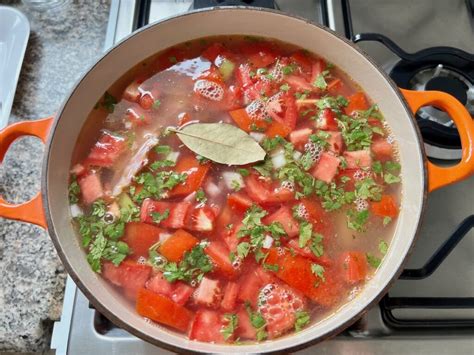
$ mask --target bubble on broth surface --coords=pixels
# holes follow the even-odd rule
[[[356,206],[356,210],[359,212],[363,211],[368,209],[369,205],[367,200],[360,197],[358,197],[354,202]]]
[[[258,120],[264,120],[266,117],[265,105],[263,101],[259,99],[255,99],[257,100],[252,101],[245,109],[250,118]]]
[[[303,219],[308,220],[309,216],[309,214],[306,208],[303,204],[299,204],[296,209],[296,213],[299,218]]]
[[[291,181],[286,180],[281,183],[281,189],[285,189],[289,190],[293,192],[295,190],[295,186],[293,182]]]
[[[147,261],[147,259],[145,257],[141,256],[137,259],[137,263],[141,265],[145,265]]]
[[[309,153],[313,162],[313,163],[317,162],[320,158],[322,152],[322,148],[320,145],[314,144],[316,143],[309,141],[311,142],[306,143],[304,147],[304,150]]]
[[[362,170],[360,169],[356,171],[353,176],[355,180],[363,180],[371,176],[371,172],[367,170]]]
[[[224,96],[224,90],[222,86],[215,82],[208,80],[201,79],[196,81],[194,85],[194,91],[198,93],[202,96],[210,100],[215,101],[221,101]]]

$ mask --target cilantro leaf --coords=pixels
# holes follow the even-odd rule
[[[81,192],[80,186],[79,185],[74,175],[73,179],[68,188],[68,192],[69,200],[71,204],[75,204],[79,202],[79,196]]]
[[[367,261],[371,267],[375,268],[375,269],[379,267],[381,263],[381,259],[369,253],[366,254]]]
[[[383,256],[384,255],[387,253],[388,249],[388,244],[383,240],[382,239],[379,243],[378,247],[380,252],[381,252]]]
[[[170,213],[170,209],[168,207],[163,213],[155,212],[151,212],[151,216],[154,222],[158,224],[162,221],[167,219],[169,217]]]
[[[324,273],[325,271],[324,267],[318,264],[314,263],[312,263],[311,266],[311,271],[314,275],[318,276],[323,282],[327,281],[325,279]]]
[[[310,316],[308,312],[304,311],[297,311],[295,314],[296,318],[294,327],[296,332],[298,332],[302,330],[305,326],[309,324],[310,320]]]
[[[234,333],[238,326],[238,316],[235,314],[224,314],[224,318],[228,323],[226,326],[221,329],[221,332],[225,340],[229,340],[229,339]]]
[[[202,204],[206,203],[207,199],[206,195],[203,189],[200,189],[196,191],[196,193],[195,198],[198,203],[202,203]]]
[[[401,182],[401,181],[400,177],[398,177],[390,173],[385,173],[384,176],[384,182],[388,184],[393,184]]]
[[[383,219],[383,226],[385,226],[389,224],[392,220],[392,218],[388,216],[385,216]]]
[[[175,282],[179,280],[187,282],[191,282],[194,280],[200,281],[205,274],[213,270],[213,266],[208,256],[204,251],[205,243],[202,243],[195,246],[195,247],[185,254],[184,258],[179,263],[171,262],[164,265],[163,270],[163,276],[170,282]]]
[[[307,244],[310,239],[311,241],[312,235],[312,229],[313,227],[311,223],[305,221],[300,224],[299,237],[299,239],[298,244],[300,248],[304,248]]]

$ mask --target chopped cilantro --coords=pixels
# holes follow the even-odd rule
[[[304,311],[297,311],[295,315],[296,317],[295,323],[294,327],[296,332],[298,332],[302,330],[305,326],[309,324],[310,320],[310,316],[308,312]]]
[[[157,223],[157,224],[164,220],[165,220],[169,217],[170,213],[170,209],[166,209],[163,213],[155,212],[151,212],[151,216],[153,220],[153,222]]]
[[[210,160],[200,155],[196,155],[196,159],[198,160],[199,164],[203,165],[204,164],[208,163]]]
[[[175,56],[171,56],[167,59],[169,59],[169,62],[174,64],[178,62],[177,58]]]
[[[400,177],[398,177],[390,173],[385,173],[384,176],[384,182],[388,184],[392,184],[399,183],[401,181]]]
[[[171,147],[167,145],[158,145],[154,147],[154,151],[158,154],[167,155],[171,152]]]
[[[327,88],[327,83],[325,78],[329,75],[329,71],[327,70],[324,71],[318,75],[312,85],[322,90],[326,90]]]
[[[325,270],[324,267],[318,264],[314,263],[312,263],[311,266],[311,272],[315,275],[319,277],[323,282],[325,282],[325,278],[324,274]]]
[[[227,322],[227,325],[221,329],[221,332],[225,340],[229,340],[229,338],[231,338],[238,326],[238,316],[235,314],[224,314],[224,318]]]
[[[195,198],[198,203],[206,203],[207,199],[207,198],[203,189],[200,189],[196,191],[196,193]]]
[[[241,258],[243,259],[244,258],[249,254],[250,248],[250,243],[246,242],[242,242],[237,245],[237,255]]]
[[[284,75],[289,75],[293,74],[296,69],[297,69],[297,65],[295,64],[291,64],[282,67],[282,71]]]
[[[372,169],[374,173],[378,174],[382,174],[383,171],[382,164],[380,161],[374,161],[374,163],[372,165]]]
[[[370,254],[371,253],[367,253],[366,256],[368,264],[375,269],[379,267],[381,263],[381,259],[375,256]]]
[[[155,161],[149,165],[150,170],[155,171],[162,168],[168,167],[172,167],[176,165],[176,164],[174,161],[170,160],[157,160],[159,161]]]
[[[207,272],[212,272],[213,266],[208,256],[204,251],[205,243],[200,243],[184,255],[183,260],[178,263],[172,262],[165,264],[163,268],[163,276],[170,282],[174,282],[180,280],[187,282],[190,282],[196,279],[199,283]]]
[[[235,191],[240,191],[242,187],[239,181],[237,180],[232,180],[231,183],[231,188]]]
[[[108,92],[106,91],[104,95],[103,100],[101,104],[109,113],[113,113],[115,108],[115,106],[117,103],[118,102],[116,98]]]
[[[369,216],[369,210],[357,211],[351,209],[347,211],[347,227],[356,231],[361,232],[365,231],[365,225],[368,220]]]
[[[401,165],[397,162],[391,161],[387,161],[385,164],[385,170],[390,172],[395,173],[399,172],[401,168]]]
[[[279,266],[276,264],[271,264],[263,263],[263,268],[270,271],[277,272],[279,271]]]
[[[161,102],[158,98],[157,101],[156,99],[152,105],[152,108],[156,110],[157,109],[160,107],[161,103]]]
[[[305,221],[300,224],[299,233],[299,239],[298,244],[300,248],[304,248],[307,244],[310,239],[311,241],[312,235],[312,229],[313,227],[311,223]]]
[[[387,253],[388,249],[388,244],[383,240],[382,239],[379,243],[378,247],[380,252],[381,252],[383,256],[384,255]]]
[[[286,92],[290,90],[290,86],[286,83],[280,86],[280,90]]]
[[[187,178],[187,174],[183,173],[179,173],[172,171],[160,171],[155,174],[149,172],[145,172],[138,175],[134,179],[137,184],[142,186],[141,191],[133,195],[134,201],[141,203],[146,198],[151,197],[156,199],[160,199],[166,196],[166,192],[170,190],[179,184],[185,182]]]
[[[250,319],[251,325],[256,329],[257,341],[261,341],[266,339],[267,338],[267,334],[265,330],[266,324],[266,322],[261,313],[253,311],[249,303],[246,303],[245,306]]]
[[[239,168],[238,170],[237,168],[237,172],[240,174],[245,177],[249,176],[250,173],[248,169],[243,168]]]
[[[388,216],[385,216],[383,219],[383,225],[385,226],[389,224],[392,220],[392,218]]]
[[[68,188],[68,192],[69,200],[71,204],[75,204],[79,202],[79,196],[81,192],[81,190],[79,184],[78,184],[75,176],[73,176],[73,179]]]

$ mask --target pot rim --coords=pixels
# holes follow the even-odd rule
[[[47,223],[47,230],[62,262],[69,275],[95,308],[115,324],[136,336],[154,345],[173,351],[189,353],[193,351],[162,342],[123,321],[96,298],[83,283],[74,269],[69,262],[61,247],[52,222],[48,196],[48,181],[47,177],[51,148],[51,144],[54,139],[58,123],[66,106],[82,82],[97,65],[111,53],[137,35],[163,23],[183,17],[194,15],[200,13],[209,13],[225,11],[252,11],[265,12],[281,16],[289,17],[313,26],[328,33],[336,40],[342,41],[364,57],[385,80],[401,103],[407,115],[410,119],[410,123],[416,134],[418,147],[423,158],[423,195],[420,210],[420,216],[409,249],[402,260],[398,269],[387,283],[366,306],[356,313],[352,317],[330,331],[319,337],[302,341],[289,347],[280,347],[267,351],[258,350],[259,342],[254,345],[257,352],[273,353],[288,350],[294,351],[306,348],[335,336],[358,320],[366,311],[376,305],[388,291],[401,274],[415,245],[426,209],[426,201],[428,192],[427,159],[421,133],[407,102],[399,89],[384,70],[379,67],[377,63],[360,48],[346,38],[327,27],[309,20],[297,15],[287,14],[278,10],[247,6],[219,6],[194,10],[166,18],[149,24],[130,34],[105,51],[81,76],[72,87],[56,114],[45,147],[45,153],[43,158],[41,182],[41,191],[43,206]],[[228,345],[229,350],[240,349],[242,346]]]

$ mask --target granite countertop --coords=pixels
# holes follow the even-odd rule
[[[110,4],[106,1],[71,0],[62,7],[40,12],[27,8],[19,1],[0,1],[0,5],[14,6],[25,14],[30,22],[31,32],[10,118],[9,123],[40,118],[54,114],[74,83],[102,52],[104,43]],[[40,228],[29,224],[0,219],[0,351],[31,352],[42,352],[48,350],[53,322],[60,318],[65,280],[65,271],[46,232]],[[0,195],[12,202],[20,202],[31,198],[40,189],[40,176],[43,147],[38,139],[27,137],[19,140],[12,145],[0,169]]]

